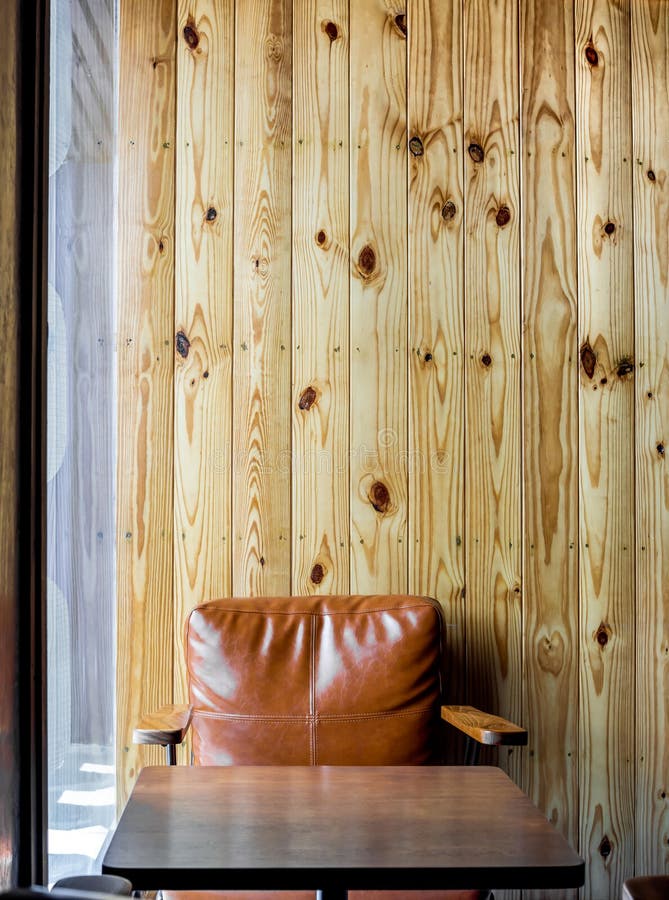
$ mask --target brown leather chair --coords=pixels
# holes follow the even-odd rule
[[[442,717],[465,732],[468,738],[482,743],[524,744],[527,732],[513,724],[468,707],[441,707],[444,633],[441,606],[431,599],[411,596],[380,595],[235,599],[214,600],[192,610],[184,628],[190,705],[167,708],[144,717],[133,734],[136,743],[158,743],[167,747],[169,763],[176,762],[175,747],[192,727],[192,758],[194,765],[261,764],[312,765],[371,765],[434,764],[441,761]],[[487,892],[467,891],[416,892],[350,892],[351,900],[391,900],[400,896],[424,900],[456,900],[486,897]],[[232,898],[314,898],[311,892],[292,894],[193,892],[192,900]],[[164,891],[165,900],[184,900],[192,895]]]

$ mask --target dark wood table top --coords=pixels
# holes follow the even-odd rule
[[[500,769],[485,767],[230,767],[150,767],[141,773],[103,861],[102,872],[127,876],[136,889],[293,889],[528,888],[560,888],[580,886],[584,880],[584,863],[554,828]]]

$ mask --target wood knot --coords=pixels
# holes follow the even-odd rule
[[[468,152],[471,159],[476,163],[482,163],[484,159],[484,150],[479,144],[475,143],[471,143],[468,148]]]
[[[654,182],[656,181],[656,176],[653,170],[649,169],[647,173],[647,177],[649,181]]]
[[[381,514],[385,514],[390,509],[390,495],[387,486],[379,481],[375,481],[372,485],[369,492],[369,500],[375,511]]]
[[[586,59],[590,66],[595,67],[598,65],[599,60],[598,53],[592,43],[589,43],[584,50]]]
[[[608,836],[605,835],[599,845],[598,850],[601,856],[605,859],[611,854],[613,848],[609,839]]]
[[[402,37],[406,38],[407,34],[406,13],[402,13],[394,16],[394,24],[398,32]]]
[[[327,240],[327,235],[325,231],[321,229],[318,232],[316,236],[316,241],[319,246],[322,247],[324,246]]]
[[[374,249],[369,245],[365,245],[360,252],[358,259],[358,269],[363,278],[367,279],[371,277],[376,267],[376,255]]]
[[[204,379],[208,379],[209,377],[209,371],[207,370],[206,369],[203,373],[203,377]]]
[[[491,356],[487,353],[486,353],[482,355],[481,360],[480,360],[482,365],[487,368],[491,365],[492,361]]]
[[[267,59],[274,63],[279,63],[283,59],[284,53],[284,47],[282,38],[279,35],[271,34],[266,37],[264,46],[266,59]]]
[[[301,394],[298,405],[301,410],[308,411],[313,405],[317,398],[317,393],[313,386],[308,386]]]
[[[589,379],[593,378],[597,360],[596,354],[594,352],[588,341],[587,341],[581,346],[580,353],[580,359],[584,370]]]
[[[509,208],[506,206],[501,206],[498,210],[496,214],[495,220],[497,225],[501,228],[507,225],[511,218],[511,214]]]
[[[217,215],[217,210],[213,207],[209,207],[206,212],[206,219],[208,222],[212,222],[216,219]]]
[[[264,556],[261,556],[259,560],[260,565],[263,567],[265,566],[266,562]]]
[[[199,46],[199,34],[195,26],[194,20],[189,19],[183,30],[183,37],[189,49],[193,51]]]
[[[629,375],[633,373],[634,369],[634,364],[631,359],[627,358],[623,358],[619,363],[617,367],[616,372],[617,376],[622,379]]]
[[[433,358],[433,354],[429,351],[425,353],[424,358],[425,362],[429,363],[430,362],[431,362]]]
[[[331,42],[333,42],[337,39],[339,34],[337,25],[331,21],[324,21],[322,24],[322,28],[325,33]]]
[[[162,254],[165,250],[165,245],[163,240],[162,237],[159,241],[158,245],[159,253],[161,253]]]
[[[176,350],[183,358],[187,358],[190,347],[190,342],[183,330],[176,333]]]
[[[612,235],[615,231],[615,225],[613,222],[609,221],[605,224],[604,228],[604,232],[608,235]]]
[[[605,648],[608,643],[612,634],[610,626],[602,622],[595,633],[595,639],[601,648]]]
[[[656,447],[657,452],[660,457],[664,457],[665,453],[665,447],[663,443],[659,442]]]
[[[412,136],[409,142],[409,149],[411,153],[414,157],[421,157],[424,153],[424,149],[423,144],[421,138],[417,136]]]
[[[323,580],[325,576],[325,570],[322,564],[316,563],[313,567],[310,574],[310,580],[315,584],[320,584]]]
[[[451,200],[447,200],[443,206],[441,210],[441,215],[444,221],[449,221],[453,220],[456,215],[457,209],[455,203]]]

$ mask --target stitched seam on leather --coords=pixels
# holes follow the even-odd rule
[[[198,716],[204,718],[230,721],[251,722],[255,721],[270,724],[297,724],[304,725],[308,724],[313,717],[307,714],[300,716],[295,715],[275,716],[267,716],[252,714],[244,714],[216,713],[208,711],[194,711],[193,717]]]
[[[358,721],[364,721],[372,719],[386,719],[402,717],[414,717],[433,712],[433,707],[424,707],[414,710],[392,712],[394,711],[352,714],[320,714],[315,718],[322,723],[335,722],[339,723],[347,721],[351,722]]]
[[[204,718],[248,722],[253,721],[278,724],[309,724],[313,722],[337,722],[346,720],[350,721],[399,717],[411,717],[433,712],[433,706],[428,706],[405,711],[383,711],[363,713],[322,713],[306,714],[301,716],[293,715],[278,715],[270,716],[257,714],[219,713],[208,711],[194,711],[193,717],[199,716]]]

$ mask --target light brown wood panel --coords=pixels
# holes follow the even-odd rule
[[[530,753],[524,753],[523,787],[574,847],[578,840],[578,383],[574,85],[574,48],[573,15],[567,4],[556,4],[551,0],[521,0],[521,69],[523,178],[521,186],[523,218],[523,456],[524,538],[523,597],[524,671],[523,724],[528,728]]]
[[[290,366],[291,352],[291,67],[292,3],[288,0],[251,0],[236,5],[235,74],[234,348],[233,353],[234,430],[232,488],[233,518],[233,593],[240,595],[285,594],[290,592],[291,414]]]
[[[118,374],[117,576],[118,594],[117,725],[118,804],[122,807],[141,765],[162,760],[158,750],[132,746],[131,733],[143,710],[154,708],[172,700],[173,680],[172,638],[173,620],[173,391],[174,239],[175,47],[176,18],[173,2],[152,0],[143,5],[141,20],[131,0],[122,0],[120,8],[119,184],[118,259]]]
[[[636,595],[637,599],[636,700],[636,731],[635,873],[669,873],[669,600],[669,486],[666,457],[669,434],[669,4],[636,3],[632,5],[632,88],[634,225],[635,237],[635,357],[637,361],[636,398]]]
[[[349,375],[349,254],[348,3],[343,0],[295,0],[293,43],[293,301],[293,385],[292,574],[292,593],[346,593],[349,589],[349,472],[348,463]]]
[[[232,430],[231,365],[232,347],[232,268],[234,109],[234,0],[181,0],[178,13],[176,163],[175,394],[174,455],[175,580],[174,613],[175,702],[184,702],[187,697],[186,671],[183,650],[183,627],[187,613],[199,603],[231,593],[231,498],[230,493]]]
[[[351,537],[351,589],[355,592],[405,592],[407,583],[407,259],[407,170],[406,91],[407,64],[406,9],[403,0],[357,0],[350,8],[350,98],[351,182],[350,377],[351,381],[350,428],[351,479],[350,490]]]
[[[465,283],[466,477],[466,611],[468,702],[523,724],[521,713],[521,470],[520,319],[519,236],[520,232],[518,110],[518,9],[515,0],[491,4],[484,0],[466,0],[464,7]],[[517,775],[516,756],[500,755],[500,763]]]
[[[576,7],[576,98],[578,223],[577,227],[580,378],[579,464],[580,498],[580,730],[579,737],[580,851],[588,858],[586,893],[593,897],[616,896],[623,878],[634,873],[634,730],[636,726],[633,694],[635,633],[634,584],[634,352],[631,173],[630,20],[629,3],[610,0],[578,0]]]
[[[409,260],[409,486],[408,502],[409,560],[409,591],[434,597],[443,605],[446,621],[456,626],[447,632],[448,696],[454,700],[463,699],[465,682],[464,551],[464,388],[463,204],[462,183],[463,171],[461,13],[460,5],[431,0],[411,0],[408,7]]]

